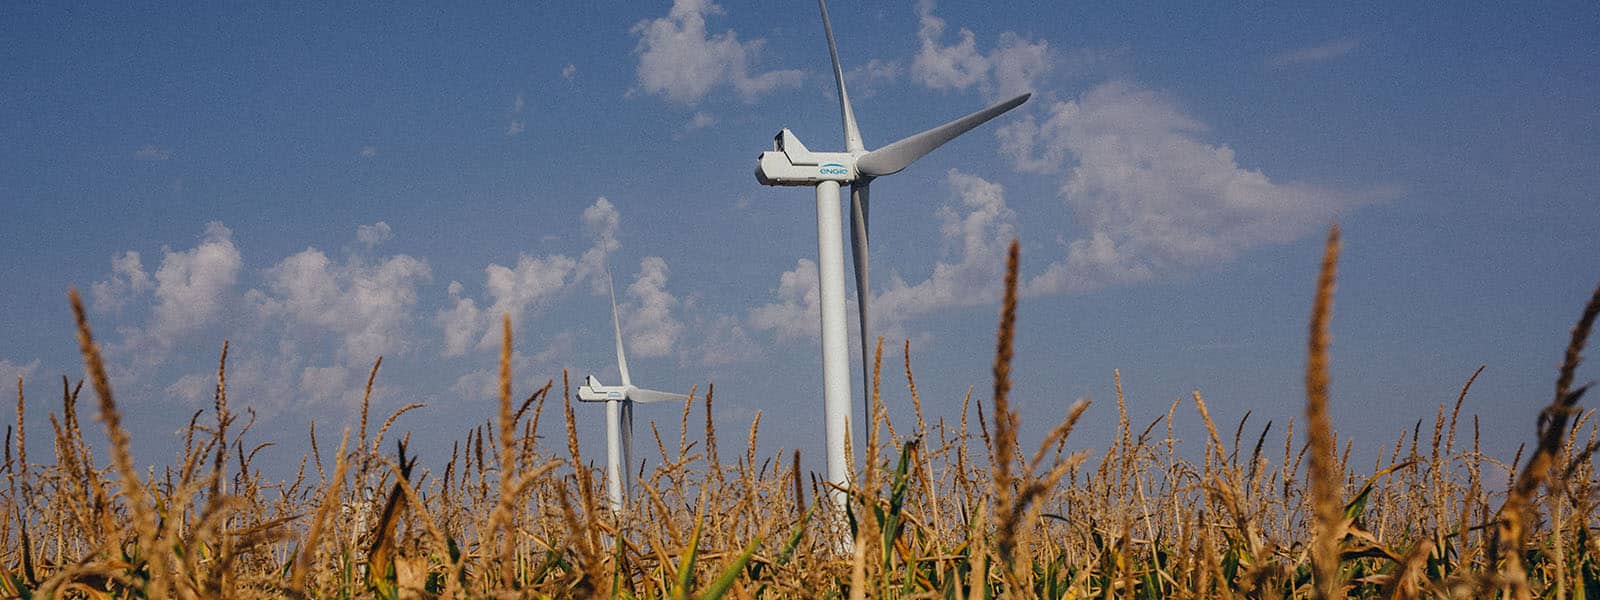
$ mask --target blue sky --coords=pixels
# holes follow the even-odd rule
[[[602,275],[607,256],[617,277],[635,382],[672,391],[716,382],[718,423],[736,440],[760,410],[764,451],[796,447],[820,465],[822,436],[815,308],[815,209],[808,189],[759,187],[752,175],[756,155],[786,126],[816,151],[843,147],[825,45],[813,4],[569,3],[363,9],[231,3],[179,8],[5,5],[0,21],[0,376],[25,375],[32,425],[59,406],[59,376],[80,377],[65,290],[83,291],[143,461],[166,461],[190,412],[208,406],[217,350],[229,338],[231,401],[258,411],[257,439],[279,441],[272,462],[298,462],[309,419],[330,432],[349,422],[373,358],[385,356],[374,411],[428,403],[401,421],[429,457],[491,414],[498,315],[514,319],[519,395],[568,370],[616,380]],[[1015,371],[1017,400],[1035,437],[1083,396],[1096,401],[1073,445],[1103,444],[1115,419],[1112,371],[1119,368],[1134,421],[1146,423],[1197,388],[1228,428],[1251,410],[1251,429],[1300,415],[1305,322],[1324,232],[1337,221],[1346,239],[1334,324],[1334,420],[1370,457],[1454,395],[1477,365],[1487,365],[1464,410],[1483,419],[1486,450],[1508,460],[1547,400],[1567,331],[1596,280],[1600,215],[1600,6],[1579,2],[1463,9],[1372,3],[1319,7],[838,2],[830,8],[857,114],[870,149],[1021,91],[1032,101],[874,186],[874,311],[891,348],[885,382],[896,417],[908,418],[898,341],[910,338],[921,397],[934,417],[955,418],[968,386],[985,396],[1003,247],[1021,238],[1025,293]],[[585,447],[600,450],[602,410],[578,406]],[[1186,401],[1177,433],[1198,445],[1198,418]],[[639,416],[676,426],[676,409],[643,406]]]

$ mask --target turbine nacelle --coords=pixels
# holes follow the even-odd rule
[[[586,378],[586,384],[577,389],[577,396],[580,401],[591,402],[620,401],[628,399],[628,388],[633,386],[603,386],[595,376],[591,375]]]
[[[856,168],[856,155],[846,152],[813,152],[806,148],[789,129],[784,128],[774,138],[774,150],[761,153],[755,174],[760,184],[772,186],[812,186],[822,181],[853,182],[861,178]]]

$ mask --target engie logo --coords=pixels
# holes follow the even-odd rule
[[[819,169],[820,174],[825,175],[837,175],[839,176],[848,175],[849,171],[844,165],[837,163],[827,163],[820,166]]]

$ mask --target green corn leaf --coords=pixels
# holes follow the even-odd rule
[[[697,596],[697,600],[718,600],[727,593],[751,559],[761,542],[761,538],[757,537],[749,543],[742,553],[719,576],[706,591]]]
[[[701,537],[704,518],[704,502],[702,502],[700,514],[697,515],[695,526],[691,535],[688,549],[682,556],[671,594],[675,600],[686,600],[689,596],[689,588],[691,584],[694,566],[698,551],[698,547]]]
[[[1357,522],[1361,521],[1370,495],[1377,481],[1386,476],[1398,470],[1412,466],[1416,464],[1416,460],[1411,460],[1392,465],[1373,474],[1364,484],[1355,496],[1344,507],[1344,516]]]

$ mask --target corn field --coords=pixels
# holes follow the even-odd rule
[[[71,296],[87,377],[76,384],[63,379],[61,410],[48,415],[48,428],[26,410],[19,379],[15,425],[7,427],[0,523],[0,596],[23,598],[944,598],[1600,598],[1595,412],[1581,409],[1574,374],[1600,305],[1600,289],[1583,308],[1558,372],[1553,400],[1537,413],[1538,437],[1507,462],[1479,452],[1479,423],[1460,414],[1473,380],[1425,426],[1405,431],[1369,465],[1351,464],[1352,445],[1332,430],[1328,392],[1328,336],[1339,247],[1338,228],[1331,230],[1312,300],[1307,342],[1305,421],[1247,432],[1247,423],[1215,424],[1199,391],[1147,424],[1130,421],[1118,378],[1116,438],[1102,452],[1067,452],[1067,442],[1088,406],[1081,400],[1042,439],[1022,439],[1010,396],[1012,338],[1016,328],[1018,249],[1011,245],[995,348],[992,391],[966,396],[958,423],[925,420],[909,345],[875,352],[871,418],[851,451],[860,467],[849,490],[832,488],[800,469],[800,454],[758,455],[759,416],[731,442],[712,426],[713,387],[684,403],[678,428],[651,426],[650,461],[623,511],[610,510],[599,473],[581,456],[565,374],[524,399],[511,396],[509,320],[504,326],[498,407],[433,470],[422,469],[393,425],[410,405],[370,428],[365,402],[358,425],[335,434],[316,428],[293,481],[269,481],[252,461],[266,444],[251,439],[248,415],[229,407],[226,344],[217,363],[214,408],[196,413],[183,428],[183,453],[167,466],[136,466],[104,365],[76,293]],[[1200,419],[1208,433],[1202,454],[1180,452],[1172,428],[1180,419]],[[41,433],[53,439],[53,456],[28,457],[24,438]],[[875,384],[885,369],[905,369],[907,390],[884,390]],[[916,422],[891,422],[889,401],[910,403]],[[99,423],[84,423],[82,403],[90,403]]]

